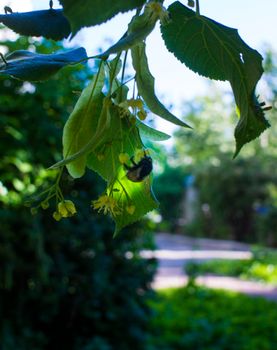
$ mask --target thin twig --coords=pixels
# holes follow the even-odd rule
[[[9,65],[8,64],[3,54],[1,53],[0,52],[0,56],[5,65]]]
[[[199,0],[196,0],[196,14],[199,15],[200,15],[200,7]]]

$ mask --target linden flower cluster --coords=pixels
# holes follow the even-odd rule
[[[132,109],[134,113],[137,113],[138,118],[141,120],[145,120],[147,116],[147,112],[144,110],[143,101],[140,99],[129,99],[125,101],[120,103],[119,106],[122,110],[120,114],[122,116],[120,117],[130,116],[130,113],[129,108],[133,108]]]
[[[145,12],[152,16],[154,16],[158,19],[159,19],[162,25],[166,25],[170,20],[169,14],[167,10],[159,2],[153,1],[154,2],[149,2],[145,7]]]
[[[53,218],[57,221],[62,220],[60,219],[70,217],[72,216],[77,212],[74,203],[70,200],[64,200],[60,202],[59,202],[57,206],[57,210],[53,213]]]

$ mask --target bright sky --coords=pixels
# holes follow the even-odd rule
[[[200,0],[200,5],[201,13],[226,25],[238,29],[241,36],[247,44],[259,50],[267,43],[277,50],[277,33],[276,29],[277,11],[277,0],[207,0]],[[156,90],[158,94],[166,104],[174,103],[174,111],[185,100],[191,99],[192,97],[203,93],[207,90],[206,79],[197,75],[190,71],[171,54],[167,52],[159,33],[158,24],[155,30],[147,40],[147,48],[150,68],[156,80]],[[71,44],[85,46],[89,55],[93,55],[97,53],[99,48],[106,49],[123,34],[132,15],[131,11],[130,13],[123,15],[119,15],[107,23],[100,26],[82,30],[73,40]],[[0,9],[7,5],[12,7],[13,11],[27,11],[31,9],[41,9],[48,8],[49,0],[0,0]],[[166,7],[174,1],[165,0]],[[59,2],[54,0],[54,7],[59,7]],[[187,4],[186,0],[182,3]]]

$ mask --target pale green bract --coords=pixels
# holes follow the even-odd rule
[[[98,74],[94,77],[90,83],[83,91],[64,127],[63,136],[63,153],[64,159],[70,158],[73,155],[78,153],[85,146],[89,143],[96,134],[96,129],[92,129],[93,121],[101,113],[103,101],[103,97],[101,92],[104,85],[105,75],[103,64],[99,70]],[[86,154],[81,154],[78,158],[67,164],[68,171],[73,178],[78,178],[84,175],[86,164]],[[95,147],[98,141],[95,137],[95,143],[90,146]]]

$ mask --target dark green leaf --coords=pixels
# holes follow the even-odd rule
[[[93,0],[60,0],[60,2],[64,8],[64,12],[71,24],[72,30],[74,34],[83,27],[93,26],[105,22],[110,19],[117,14],[121,12],[125,12],[136,8],[142,6],[145,2],[145,0]]]
[[[74,50],[62,53],[48,54],[40,54],[22,50],[16,51],[10,54],[6,58],[6,63],[3,63],[0,67],[0,75],[9,75],[13,77],[21,80],[32,81],[40,81],[48,79],[52,75],[62,68],[68,65],[75,64],[82,60],[84,60],[88,57],[84,48],[79,48]]]
[[[206,77],[218,80],[229,81],[233,90],[236,103],[240,112],[240,120],[235,130],[236,146],[236,152],[236,156],[245,143],[249,142],[259,136],[269,125],[264,116],[264,112],[258,103],[255,94],[256,85],[260,78],[263,72],[261,55],[243,42],[236,29],[229,28],[206,17],[198,15],[193,11],[188,8],[177,1],[168,8],[171,18],[171,23],[161,27],[163,37],[168,50],[174,53],[177,58],[195,72]]]
[[[42,36],[49,39],[57,40],[61,40],[68,37],[71,32],[70,24],[67,19],[63,14],[63,10],[48,9],[50,10],[45,10],[22,13],[13,13],[2,15],[0,15],[0,21],[5,25],[17,33],[21,35],[32,36]]]
[[[154,78],[149,70],[147,57],[145,51],[145,43],[140,43],[131,49],[133,66],[136,72],[136,80],[139,94],[141,95],[151,112],[172,123],[180,126],[189,127],[186,123],[183,122],[168,111],[162,103],[158,99],[155,94],[154,84],[155,84]]]

